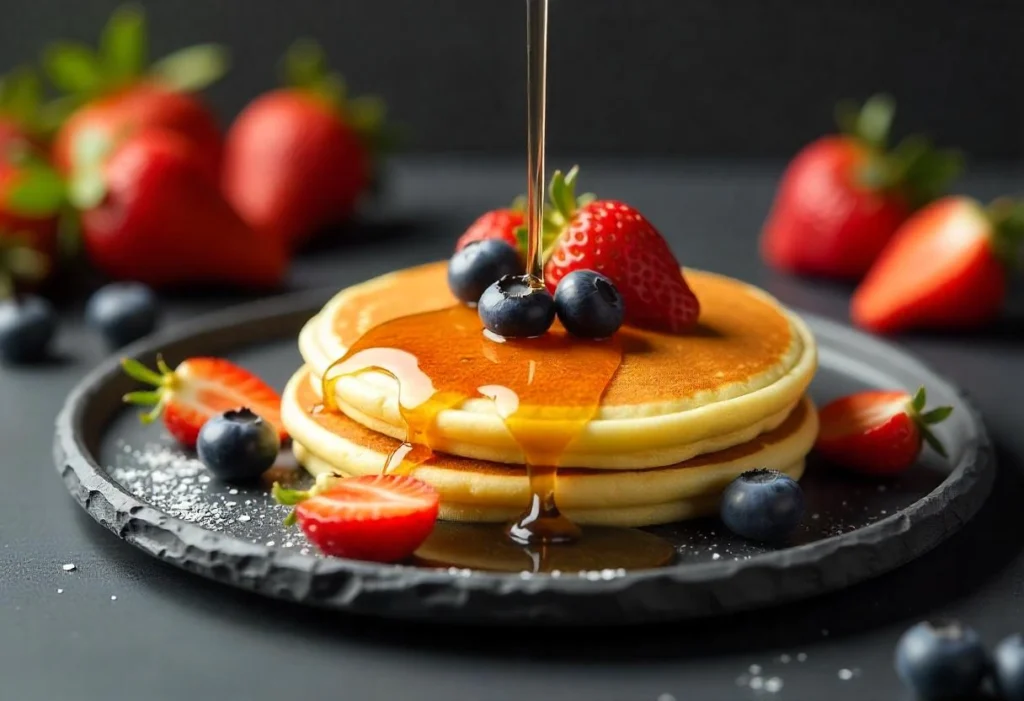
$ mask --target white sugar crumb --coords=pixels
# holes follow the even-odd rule
[[[760,690],[764,688],[764,679],[759,676],[755,676],[750,679],[749,683],[749,687],[754,690]]]
[[[783,687],[783,680],[778,677],[772,677],[764,681],[764,690],[770,693],[778,693]]]
[[[845,681],[853,679],[855,676],[859,675],[859,669],[851,669],[843,668],[838,671],[837,675],[839,679]]]
[[[68,572],[75,571],[77,568],[75,564],[73,563],[68,563],[63,565],[62,564],[62,569],[64,572]]]
[[[786,654],[783,654],[778,658],[780,663],[784,664],[788,664],[791,660],[792,659],[790,655]]]
[[[116,595],[112,595],[110,598],[111,601],[115,601],[117,600],[117,596]]]
[[[802,662],[806,661],[808,657],[806,653],[801,652],[797,654],[797,660],[798,662]]]
[[[58,593],[56,594],[61,594],[65,591],[61,588],[57,588],[56,592]]]
[[[243,523],[250,522],[251,518],[248,514],[244,514],[240,516],[239,515],[238,522]]]
[[[712,560],[717,560],[721,558],[721,555],[717,552],[712,554]]]
[[[762,671],[762,666],[755,664],[751,664],[748,670],[752,675],[759,675]]]

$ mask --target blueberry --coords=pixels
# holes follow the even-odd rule
[[[478,312],[481,320],[486,328],[493,333],[506,338],[536,337],[544,334],[551,326],[555,317],[555,310],[553,298],[543,287],[535,287],[529,283],[525,276],[513,275],[506,275],[488,287],[479,299]]]
[[[1024,701],[1024,636],[1016,634],[1001,641],[993,651],[994,673],[998,690],[1006,701]]]
[[[722,497],[720,508],[721,519],[729,529],[738,535],[751,540],[771,542],[785,539],[802,520],[805,510],[804,496],[801,487],[795,480],[776,470],[756,469],[742,474],[727,487]]]
[[[455,253],[449,261],[448,272],[448,284],[454,295],[461,301],[474,306],[488,287],[503,276],[523,273],[522,262],[516,249],[506,242],[499,239],[485,239],[470,244]]]
[[[156,328],[158,317],[158,305],[156,296],[150,288],[140,283],[111,283],[96,291],[88,301],[85,314],[87,323],[93,328],[99,331],[112,348],[120,348],[152,332]]]
[[[215,476],[226,482],[245,482],[255,480],[274,464],[280,448],[279,432],[270,424],[247,408],[229,411],[211,418],[201,428],[197,443],[197,451],[200,459]]]
[[[57,323],[55,311],[49,302],[43,298],[32,296],[24,296],[16,300],[11,299],[0,302],[0,358],[5,362],[13,364],[27,363],[38,360],[45,356],[49,345],[56,331]]]
[[[989,662],[979,636],[974,630],[957,622],[921,622],[908,629],[899,640],[895,654],[895,668],[903,683],[921,698],[931,701],[969,697],[977,692],[988,670]]]
[[[576,336],[587,338],[606,338],[615,333],[621,326],[624,316],[624,300],[615,285],[605,276],[590,270],[577,270],[568,274],[559,282],[554,295],[555,309],[559,319],[568,332]]]

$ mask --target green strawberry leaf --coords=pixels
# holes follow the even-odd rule
[[[925,413],[920,416],[921,421],[928,425],[932,425],[937,424],[947,419],[953,412],[953,408],[948,406],[936,408]]]
[[[25,217],[36,218],[56,215],[66,200],[67,193],[63,179],[49,166],[33,164],[25,167],[7,196],[6,205],[14,212]]]
[[[43,91],[41,82],[35,71],[31,67],[23,66],[13,70],[7,75],[0,78],[0,111],[11,117],[21,125],[28,126],[33,124],[41,104]]]
[[[105,73],[110,80],[121,83],[129,81],[140,76],[148,60],[148,41],[144,12],[136,5],[126,5],[117,9],[110,17],[100,38],[99,53]]]
[[[914,412],[918,414],[924,410],[927,400],[926,390],[924,386],[921,386],[915,394],[912,400],[912,405]]]
[[[60,90],[77,95],[89,96],[99,91],[104,86],[104,72],[101,62],[94,52],[86,45],[77,43],[63,42],[51,45],[45,51],[43,57],[44,70],[52,83]]]
[[[216,82],[227,72],[230,64],[229,53],[225,47],[215,44],[202,44],[184,48],[172,53],[152,64],[148,73],[168,88],[184,92],[193,92],[201,90]]]
[[[286,53],[283,60],[283,71],[286,84],[295,87],[314,90],[329,72],[326,54],[318,43],[308,38],[302,38],[293,43]]]
[[[926,443],[937,453],[944,458],[948,458],[948,454],[943,444],[927,427],[923,425],[919,427],[920,432],[925,443]]]

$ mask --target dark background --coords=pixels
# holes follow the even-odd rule
[[[1010,161],[1024,156],[1024,53],[1020,48],[1024,3],[1011,0],[552,0],[550,64],[550,150],[569,158],[588,155],[785,158],[806,140],[831,128],[833,104],[841,97],[863,98],[878,90],[890,91],[899,101],[897,131],[926,130],[941,142],[962,147],[977,161]],[[274,84],[276,60],[294,38],[305,34],[324,42],[336,67],[346,73],[354,92],[379,92],[410,131],[413,151],[485,154],[520,154],[525,138],[524,0],[149,0],[144,3],[152,23],[154,57],[188,43],[219,40],[233,49],[235,69],[209,96],[226,121],[253,95]],[[59,36],[93,42],[116,0],[2,0],[0,67],[8,67],[36,53],[49,39]]]

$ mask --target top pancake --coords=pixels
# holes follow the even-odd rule
[[[702,304],[700,327],[690,334],[672,335],[625,327],[618,337],[623,350],[621,363],[602,393],[592,419],[573,442],[559,464],[600,468],[649,467],[672,464],[704,452],[707,447],[726,448],[712,439],[746,430],[743,441],[779,425],[803,395],[817,365],[813,339],[803,323],[763,292],[745,283],[709,273],[687,270],[687,280]],[[341,291],[303,330],[300,340],[301,353],[316,379],[368,330],[399,317],[448,308],[457,303],[447,287],[445,263],[439,262],[399,271]],[[523,462],[523,454],[498,416],[494,400],[472,396],[438,415],[435,428],[437,449],[457,455],[501,462]],[[379,373],[365,373],[340,380],[335,390],[341,408],[355,420],[376,431],[401,439],[406,426],[398,410],[395,379]],[[464,310],[465,324],[480,324],[471,310]],[[558,391],[547,392],[551,406],[560,406]],[[436,352],[450,354],[458,350],[438,347]],[[565,334],[557,324],[551,334]]]

